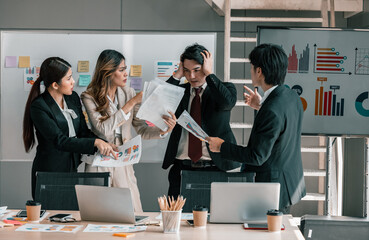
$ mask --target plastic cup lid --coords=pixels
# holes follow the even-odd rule
[[[279,216],[284,214],[280,211],[276,209],[271,209],[267,211],[267,215],[275,216]]]
[[[27,206],[35,206],[42,205],[40,204],[42,203],[38,202],[32,200],[28,200],[26,203]]]
[[[208,211],[208,208],[204,206],[199,205],[195,205],[193,209],[193,211]]]

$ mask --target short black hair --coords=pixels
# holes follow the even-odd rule
[[[204,60],[201,54],[201,52],[208,51],[205,47],[196,43],[195,44],[188,46],[187,46],[180,59],[182,63],[185,59],[192,60],[194,60],[200,64],[202,65]]]
[[[287,71],[288,63],[288,59],[286,54],[280,46],[272,44],[261,44],[253,49],[249,56],[250,61],[254,68],[260,67],[265,78],[265,83],[273,86],[278,85],[283,85]]]

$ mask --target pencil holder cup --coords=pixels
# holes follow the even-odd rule
[[[163,228],[164,233],[178,233],[180,228],[182,210],[178,210],[180,211],[161,211],[162,214]]]

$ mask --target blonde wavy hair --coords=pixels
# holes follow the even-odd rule
[[[120,64],[126,58],[122,54],[114,50],[107,49],[107,50],[102,51],[98,58],[91,83],[88,86],[86,91],[89,95],[93,97],[96,102],[98,106],[96,109],[102,116],[99,120],[104,121],[110,117],[108,111],[109,105],[109,101],[107,97],[108,91],[111,85],[111,77],[118,68]]]

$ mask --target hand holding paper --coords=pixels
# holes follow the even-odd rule
[[[142,143],[141,139],[141,135],[139,135],[127,142],[123,145],[118,147],[118,152],[114,152],[114,158],[109,156],[105,156],[99,153],[96,153],[93,162],[92,166],[109,167],[120,167],[137,163],[139,162],[141,155]],[[117,160],[114,159],[116,158]]]
[[[184,110],[182,114],[180,116],[177,121],[179,125],[180,125],[185,129],[191,133],[202,141],[207,141],[206,139],[208,136],[205,132],[194,120],[186,110]]]
[[[154,80],[149,82],[145,82],[142,99],[142,104],[137,114],[137,117],[151,122],[161,129],[162,131],[167,132],[168,128],[167,124],[163,121],[162,117],[165,115],[169,116],[168,111],[175,112],[184,94],[184,88],[178,87],[167,83],[160,80]]]

